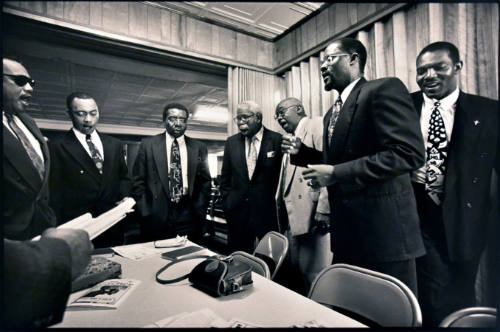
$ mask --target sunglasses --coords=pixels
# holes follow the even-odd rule
[[[11,78],[19,87],[23,87],[24,86],[28,83],[32,86],[30,87],[34,87],[35,83],[35,80],[29,77],[22,75],[16,75],[4,74],[2,75],[7,76]]]

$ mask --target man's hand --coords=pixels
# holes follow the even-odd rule
[[[72,263],[72,279],[74,279],[80,275],[86,268],[90,260],[90,254],[93,249],[93,246],[89,238],[88,233],[82,230],[72,229],[63,229],[49,228],[42,233],[42,237],[59,239],[64,241],[69,245]]]
[[[306,169],[302,173],[304,180],[310,180],[306,183],[314,189],[319,189],[320,187],[324,187],[333,184],[335,181],[333,171],[334,173],[334,166],[330,165],[322,164],[316,165],[308,165]]]
[[[301,139],[290,134],[284,134],[282,137],[282,141],[281,146],[283,154],[284,153],[289,153],[290,155],[294,155],[298,153],[300,148],[302,144]]]

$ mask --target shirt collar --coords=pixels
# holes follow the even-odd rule
[[[450,109],[454,105],[455,105],[458,99],[459,95],[459,88],[457,87],[454,91],[447,96],[443,98],[439,101],[441,105],[440,107],[444,110]],[[439,100],[431,98],[430,98],[424,93],[423,92],[424,103],[424,107],[433,107],[435,102]]]
[[[72,127],[72,129],[76,137],[79,137],[83,139],[84,141],[86,138],[86,134],[84,134],[77,130],[76,128]],[[95,128],[91,134],[91,140],[93,140],[97,139],[98,135],[97,131]]]
[[[167,144],[171,144],[174,140],[175,138],[172,136],[166,131],[165,130],[167,140]],[[184,134],[177,138],[177,141],[180,146],[181,145],[185,144],[185,139]]]
[[[361,78],[360,76],[359,78],[349,84],[342,92],[340,96],[343,104],[345,102],[350,94],[352,90],[356,84]]]

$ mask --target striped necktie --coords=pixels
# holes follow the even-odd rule
[[[42,158],[38,154],[31,143],[28,138],[19,126],[15,122],[12,114],[5,112],[6,117],[9,125],[12,130],[15,134],[23,146],[28,155],[37,171],[41,179],[43,180],[45,171],[45,167]]]

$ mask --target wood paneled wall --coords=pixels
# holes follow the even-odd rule
[[[499,19],[497,3],[423,3],[401,9],[361,30],[354,33],[355,38],[359,39],[367,48],[368,56],[365,72],[366,79],[372,79],[388,76],[395,76],[401,79],[411,92],[417,91],[415,62],[418,52],[429,43],[441,40],[452,42],[458,47],[464,64],[460,77],[460,87],[463,91],[491,98],[498,99],[498,49]],[[293,67],[284,74],[286,82],[286,97],[293,96],[302,100],[309,116],[324,115],[337,97],[336,92],[325,92],[319,70],[321,54],[318,56],[313,56]]]
[[[4,1],[4,12],[12,9],[32,19],[46,22],[52,24],[75,29],[101,36],[140,44],[188,56],[192,56],[229,65],[246,67],[270,72],[273,68],[273,43],[199,20],[174,12],[148,4],[137,2],[97,1]]]
[[[236,115],[237,107],[238,103],[248,100],[252,100],[261,105],[263,114],[263,124],[269,129],[279,131],[280,127],[274,118],[274,113],[275,107],[280,100],[284,98],[285,94],[285,83],[284,79],[277,76],[238,67],[230,67],[228,70],[228,105],[229,113],[231,118],[228,124],[228,131],[230,136],[238,132],[237,126],[232,120]]]

